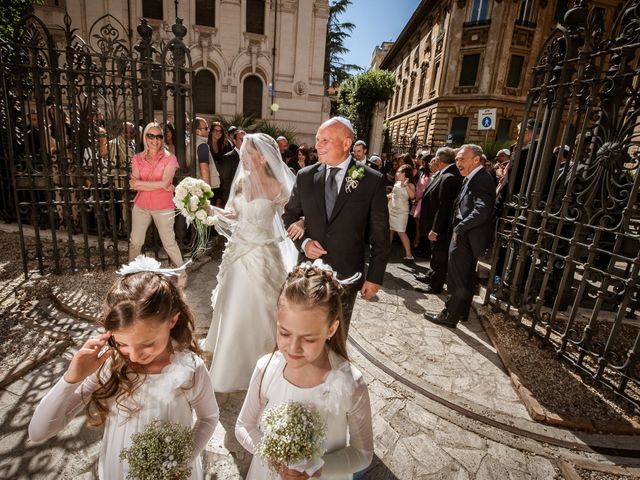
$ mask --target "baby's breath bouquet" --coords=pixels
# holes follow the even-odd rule
[[[315,408],[294,402],[283,404],[265,411],[262,417],[263,436],[257,447],[257,453],[272,472],[279,474],[285,467],[305,472],[310,475],[322,467],[323,462],[321,458],[325,451],[326,437],[326,427],[319,414]]]
[[[214,216],[209,215],[210,200],[214,195],[210,186],[203,180],[186,177],[176,186],[173,201],[178,210],[186,219],[188,225],[193,223],[196,233],[193,248],[196,254],[204,249],[209,239],[209,227],[214,225],[216,221]]]
[[[131,438],[131,446],[122,450],[120,454],[120,461],[128,461],[129,467],[127,480],[185,480],[191,476],[191,461],[193,453],[192,433],[190,428],[184,425],[156,420],[147,425],[143,431],[133,434]]]

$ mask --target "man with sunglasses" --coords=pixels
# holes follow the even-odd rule
[[[193,123],[196,149],[196,155],[198,166],[198,176],[209,184],[213,190],[220,187],[220,176],[207,142],[209,129],[207,121],[204,118],[196,117]]]

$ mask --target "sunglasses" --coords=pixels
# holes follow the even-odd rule
[[[216,132],[221,133],[222,131],[222,129],[216,128],[215,129],[214,127],[213,132]]]
[[[150,140],[155,140],[153,139],[161,140],[164,138],[163,134],[157,134],[157,135],[150,133],[146,133],[145,137]]]

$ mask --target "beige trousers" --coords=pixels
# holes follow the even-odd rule
[[[152,220],[157,228],[163,247],[174,265],[178,267],[183,265],[183,259],[175,238],[174,226],[175,214],[175,210],[149,210],[141,208],[134,204],[132,211],[132,227],[129,248],[129,262],[140,254],[146,236],[146,232]]]

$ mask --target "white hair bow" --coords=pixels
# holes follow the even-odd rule
[[[153,258],[143,255],[139,255],[127,265],[122,265],[120,269],[116,273],[122,276],[145,271],[152,272],[168,276],[179,276],[191,262],[190,260],[181,266],[173,269],[167,268],[161,268],[160,262]]]
[[[342,280],[338,279],[335,271],[330,265],[325,263],[322,259],[316,259],[313,263],[309,262],[304,262],[299,266],[306,270],[313,267],[316,267],[324,271],[330,272],[334,279],[343,286],[352,284],[359,280],[362,274],[359,272],[357,272],[350,277]]]

